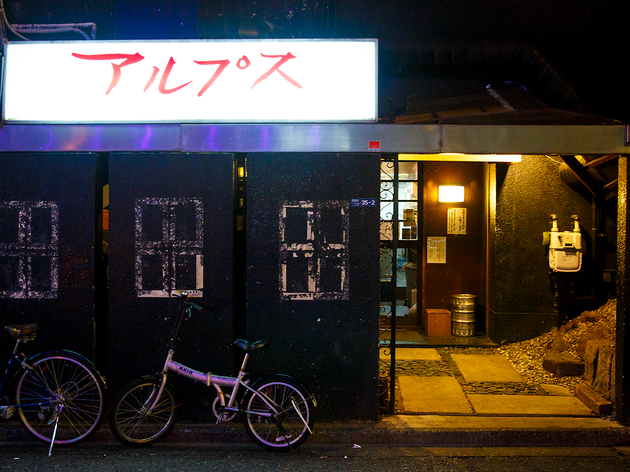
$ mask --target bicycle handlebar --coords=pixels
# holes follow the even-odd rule
[[[170,349],[174,348],[174,346],[177,340],[181,324],[184,319],[185,314],[188,313],[188,317],[190,317],[191,313],[190,309],[193,308],[198,311],[200,311],[204,308],[188,300],[188,291],[172,291],[169,296],[181,299],[179,312],[178,313],[173,331],[171,339],[167,346]]]
[[[186,307],[191,307],[198,311],[200,311],[204,309],[200,306],[190,301],[188,301],[188,292],[186,291],[172,291],[171,293],[170,291],[170,296],[174,298],[183,298],[185,303]]]

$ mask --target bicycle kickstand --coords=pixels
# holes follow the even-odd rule
[[[54,417],[55,418],[50,420],[49,424],[55,423],[55,424],[52,437],[48,455],[50,457],[52,453],[52,450],[56,436],[58,425],[60,415],[63,408],[63,405],[58,405],[59,411],[55,411]]]
[[[312,431],[308,424],[301,413],[296,403],[294,398],[292,396],[291,401],[292,405],[300,418],[308,430],[311,435],[312,433]]]

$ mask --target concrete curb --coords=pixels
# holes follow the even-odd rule
[[[605,447],[630,445],[630,429],[613,422],[592,418],[508,417],[432,416],[397,416],[385,418],[377,423],[316,423],[314,432],[306,444],[313,445],[355,445],[458,447]],[[241,423],[217,424],[178,424],[165,440],[164,444],[251,443]],[[0,425],[0,442],[34,442],[33,438],[18,423],[10,422]],[[105,423],[89,442],[118,444]]]

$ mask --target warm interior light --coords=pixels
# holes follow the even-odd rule
[[[399,154],[398,156],[399,160],[420,161],[443,161],[466,162],[521,162],[521,155],[474,154],[448,153],[441,153],[439,154]]]
[[[453,186],[449,185],[447,186],[439,186],[438,199],[439,202],[464,202],[464,186]]]

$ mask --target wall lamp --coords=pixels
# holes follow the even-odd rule
[[[443,203],[464,202],[464,186],[458,186],[448,185],[444,186],[440,185],[438,188],[438,202]]]

